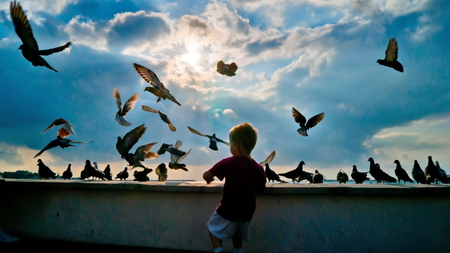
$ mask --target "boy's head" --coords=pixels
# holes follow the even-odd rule
[[[250,155],[251,152],[256,144],[257,140],[257,129],[253,127],[250,123],[245,122],[232,128],[229,133],[230,144],[231,144],[230,150],[233,155],[239,154],[244,155]]]

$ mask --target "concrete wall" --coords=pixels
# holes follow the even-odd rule
[[[434,252],[450,252],[450,187],[443,185],[436,186],[405,184],[379,185],[332,184],[316,185],[269,184],[266,193],[258,197],[256,213],[251,223],[249,242],[244,243],[244,252]],[[0,210],[0,227],[10,234],[37,238],[161,248],[212,251],[207,232],[206,223],[220,200],[221,184],[207,186],[203,183],[145,182],[102,182],[46,180],[7,180],[0,184],[1,195]],[[231,251],[231,242],[224,242],[225,249]]]

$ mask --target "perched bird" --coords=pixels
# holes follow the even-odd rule
[[[64,45],[59,47],[54,48],[45,50],[39,50],[38,44],[34,37],[32,30],[26,15],[22,9],[21,4],[13,0],[10,5],[10,12],[11,18],[15,28],[16,33],[21,40],[23,44],[18,48],[22,50],[23,56],[35,66],[44,66],[56,72],[59,72],[51,67],[45,60],[41,55],[49,55],[58,52],[62,51],[71,45],[70,41]]]
[[[433,182],[437,183],[437,182],[439,175],[439,170],[437,166],[434,163],[432,159],[432,156],[428,156],[428,163],[424,171],[426,179],[426,183],[429,184]]]
[[[91,164],[90,160],[86,160],[85,163],[84,169],[81,172],[80,179],[83,180],[88,178],[92,178],[93,180],[97,178],[99,179],[106,180],[106,177],[103,171],[99,170],[96,162],[92,163],[95,165],[91,165]]]
[[[63,138],[67,137],[72,134],[75,134],[75,132],[72,127],[72,124],[68,121],[62,118],[61,118],[54,120],[46,129],[42,131],[42,133],[56,126],[62,125],[60,129],[58,131],[58,136],[62,137]]]
[[[413,183],[412,179],[408,176],[407,172],[403,169],[399,161],[397,160],[394,161],[394,162],[396,165],[395,173],[397,177],[399,183],[401,183],[401,180],[403,180],[405,184],[406,182],[407,181]]]
[[[211,135],[209,135],[203,134],[192,128],[188,126],[188,128],[192,133],[205,137],[209,138],[209,143],[210,141],[209,148],[215,151],[217,151],[218,150],[217,143],[218,142],[224,143],[225,145],[230,146],[230,144],[229,143],[222,140],[218,138],[217,138],[215,134]]]
[[[437,161],[435,161],[436,167],[437,167],[439,172],[438,179],[440,182],[444,183],[448,183],[448,178],[447,174],[440,166],[439,162]]]
[[[161,119],[168,125],[170,130],[174,132],[175,130],[176,132],[176,128],[172,123],[166,114],[158,110],[153,109],[147,106],[143,105],[142,108],[145,111],[154,113],[158,113]]]
[[[153,94],[157,97],[158,97],[157,102],[159,102],[162,98],[163,100],[168,99],[172,101],[178,105],[181,106],[181,105],[164,85],[153,71],[145,67],[135,63],[133,63],[134,66],[136,70],[141,76],[144,80],[152,85],[145,88],[144,91],[147,91]]]
[[[393,182],[393,183],[397,182],[397,180],[383,171],[381,169],[379,165],[380,164],[375,164],[374,160],[371,156],[368,160],[370,163],[370,169],[369,171],[372,176],[378,182],[376,183],[387,182]]]
[[[37,153],[34,157],[35,158],[39,156],[45,151],[52,148],[59,146],[63,149],[67,147],[73,146],[75,146],[70,143],[86,144],[90,143],[93,141],[87,142],[81,142],[73,141],[69,139],[63,138],[59,136],[56,137],[58,138],[54,140],[47,144],[42,150]]]
[[[217,64],[217,66],[216,71],[222,75],[231,76],[229,77],[237,75],[234,73],[237,71],[238,67],[236,64],[237,63],[232,62],[231,64],[225,64],[221,59]]]
[[[358,172],[356,165],[353,165],[353,167],[351,175],[352,179],[354,180],[356,184],[362,184],[365,180],[369,180],[371,179],[367,177],[367,174],[370,172]]]
[[[397,42],[395,38],[390,38],[387,48],[385,52],[385,59],[378,59],[377,62],[381,65],[383,65],[394,69],[400,72],[403,72],[403,67],[401,63],[397,61],[398,55],[398,46]]]
[[[105,176],[106,179],[109,180],[113,180],[112,177],[111,169],[109,164],[107,164],[107,165],[103,172]]]
[[[315,126],[320,122],[321,122],[324,117],[324,113],[321,113],[311,117],[307,122],[306,119],[298,110],[293,107],[292,110],[293,115],[295,122],[299,124],[301,126],[300,127],[297,131],[300,135],[304,136],[308,136],[307,131],[309,129]]]
[[[293,183],[295,183],[295,179],[296,179],[302,175],[303,169],[303,165],[305,165],[305,162],[303,161],[301,161],[297,167],[293,170],[285,173],[281,173],[277,175],[292,179]]]
[[[67,169],[63,172],[62,177],[63,179],[67,179],[70,180],[72,178],[73,174],[71,170],[71,164],[68,164],[68,165]]]
[[[39,176],[40,174],[41,179],[47,179],[51,178],[56,179],[56,174],[47,166],[43,163],[41,159],[39,159],[37,160],[38,172]]]
[[[125,117],[134,107],[139,98],[139,93],[135,93],[134,95],[129,98],[123,106],[123,109],[122,106],[120,94],[118,88],[114,88],[113,93],[118,110],[115,118],[118,123],[122,126],[123,126],[127,127],[132,125],[132,123],[128,122]]]
[[[166,163],[162,163],[158,165],[155,171],[155,172],[158,176],[158,181],[162,182],[166,181],[168,176],[167,173],[167,168],[165,164]]]
[[[315,170],[315,172],[312,179],[312,183],[323,183],[323,180],[324,178],[322,174],[317,171],[319,170]]]
[[[414,164],[412,170],[412,176],[417,183],[420,183],[425,184],[426,182],[426,178],[424,172],[421,168],[417,160],[414,160]]]
[[[143,171],[134,171],[134,174],[133,174],[135,178],[134,181],[140,181],[142,182],[149,181],[149,179],[148,174],[153,171],[152,169],[148,168],[144,168]]]
[[[119,178],[121,180],[126,180],[128,178],[129,174],[127,170],[129,169],[126,166],[125,169],[117,174],[117,175],[115,179]]]
[[[116,148],[122,159],[125,159],[128,163],[129,166],[132,166],[131,170],[135,167],[140,167],[144,168],[146,167],[140,162],[146,159],[154,159],[158,157],[156,153],[149,151],[158,143],[155,142],[143,145],[137,148],[134,153],[129,153],[131,149],[137,142],[142,136],[145,132],[147,127],[143,124],[126,133],[123,139],[119,136],[116,144]]]
[[[337,176],[337,180],[339,183],[343,183],[345,184],[349,179],[348,175],[341,169],[338,173]]]
[[[269,163],[265,163],[265,172],[268,182],[272,181],[285,182],[281,180],[278,174],[269,167]]]

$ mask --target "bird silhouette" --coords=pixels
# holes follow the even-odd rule
[[[369,180],[371,179],[367,177],[367,174],[370,172],[358,172],[357,167],[356,165],[353,165],[353,167],[351,175],[352,179],[354,180],[356,184],[362,184],[365,180]]]
[[[272,151],[265,160],[259,163],[261,166],[265,166],[265,164],[269,164],[273,161],[274,157],[275,159],[276,151]]]
[[[394,162],[396,165],[395,173],[400,184],[402,179],[405,184],[407,181],[413,183],[412,179],[408,176],[407,172],[403,169],[399,161],[397,160],[394,161]]]
[[[155,172],[158,176],[158,181],[163,182],[167,180],[168,176],[167,172],[167,168],[165,164],[166,163],[160,163],[155,170]]]
[[[315,172],[312,178],[312,183],[323,183],[323,179],[324,179],[323,175],[321,173],[320,174],[318,170],[315,170]]]
[[[129,177],[128,168],[126,167],[125,166],[124,170],[118,173],[115,179],[119,178],[121,180],[125,180]]]
[[[60,118],[55,120],[46,128],[46,129],[42,131],[42,133],[56,126],[58,126],[62,125],[60,129],[58,131],[58,136],[62,137],[63,138],[67,137],[72,134],[75,134],[75,132],[73,129],[72,124],[68,121],[62,118]]]
[[[268,182],[272,181],[285,182],[281,180],[278,174],[269,167],[269,163],[265,163],[265,172]]]
[[[397,180],[383,171],[381,169],[379,165],[380,164],[375,164],[374,160],[371,156],[368,160],[370,163],[370,169],[369,171],[372,176],[378,182],[376,183],[387,182],[393,182],[393,183],[397,182]]]
[[[426,179],[426,183],[428,184],[433,183],[433,182],[438,183],[439,171],[438,167],[435,165],[432,159],[432,156],[428,156],[428,163],[424,171]]]
[[[303,165],[305,165],[305,162],[303,161],[301,161],[297,167],[293,170],[285,173],[280,173],[277,175],[282,176],[291,179],[292,179],[293,183],[295,183],[295,180],[301,176],[303,171]],[[312,175],[311,178],[312,180]]]
[[[337,176],[337,180],[339,183],[343,183],[345,184],[349,179],[348,175],[341,169],[338,173]]]
[[[11,18],[15,28],[15,32],[21,40],[23,44],[18,48],[22,50],[22,55],[36,67],[39,66],[44,66],[56,72],[58,72],[46,62],[42,55],[46,56],[54,53],[62,51],[71,45],[70,41],[62,46],[50,49],[43,50],[39,50],[38,44],[33,34],[32,29],[26,16],[20,4],[16,1],[12,1],[10,5],[10,12]]]
[[[217,143],[218,142],[224,143],[225,145],[230,146],[230,144],[229,143],[224,141],[221,139],[217,138],[215,134],[211,135],[209,135],[203,134],[192,128],[188,126],[188,128],[192,133],[205,137],[209,138],[209,143],[210,141],[209,148],[212,150],[216,151],[218,150]]]
[[[298,110],[293,107],[292,110],[292,115],[294,118],[295,122],[299,124],[301,126],[300,127],[297,131],[300,135],[304,136],[308,136],[307,131],[309,129],[315,126],[320,122],[321,122],[324,117],[324,113],[321,113],[311,117],[307,122],[306,119]]]
[[[59,146],[63,149],[68,147],[75,146],[70,143],[86,144],[90,143],[93,141],[87,142],[81,142],[75,141],[65,138],[63,138],[59,136],[56,136],[58,137],[54,140],[48,143],[42,150],[37,153],[34,157],[35,158],[39,156],[44,152],[49,149]]]
[[[378,59],[377,62],[381,65],[383,65],[394,69],[400,72],[403,72],[403,67],[401,63],[397,61],[398,55],[398,47],[397,40],[394,38],[390,38],[387,48],[385,52],[385,59]]]
[[[106,179],[106,177],[103,171],[99,170],[96,162],[93,163],[93,166],[90,161],[91,160],[87,160],[86,159],[84,168],[81,172],[80,179],[82,180],[91,178],[92,180],[97,179],[107,180]]]
[[[425,184],[426,182],[426,178],[424,172],[421,168],[417,160],[414,160],[414,163],[411,174],[412,174],[412,176],[417,183],[420,183]]]
[[[159,102],[162,98],[163,100],[168,99],[172,101],[178,105],[181,106],[181,105],[164,85],[159,79],[157,75],[151,70],[145,67],[135,63],[133,63],[133,65],[138,73],[139,73],[144,80],[152,85],[145,88],[144,91],[147,91],[153,94],[157,97],[158,97],[157,102]]]
[[[439,162],[437,161],[435,161],[435,164],[438,169],[439,172],[438,176],[438,180],[442,183],[448,183],[448,178],[447,174],[440,166]]]
[[[125,117],[134,107],[139,98],[139,93],[135,93],[134,95],[130,97],[122,107],[122,104],[120,94],[118,88],[114,88],[113,93],[118,110],[115,117],[116,121],[122,126],[123,126],[127,127],[132,125],[132,123],[128,122]]]
[[[143,171],[134,171],[133,177],[134,175],[134,179],[135,177],[134,181],[140,181],[142,182],[149,181],[149,179],[148,174],[153,171],[152,169],[148,168],[144,168]]]
[[[62,177],[65,180],[66,179],[70,180],[72,178],[73,174],[71,170],[71,164],[68,164],[68,165],[67,169],[63,172]]]
[[[147,106],[143,105],[142,108],[145,111],[154,113],[158,113],[160,117],[168,126],[171,131],[176,131],[176,128],[172,123],[166,114],[158,110],[156,110]]]
[[[231,64],[225,64],[221,59],[217,64],[217,66],[216,71],[222,75],[231,76],[229,77],[237,75],[234,73],[237,71],[238,67],[236,64],[237,63],[232,62]]]
[[[41,159],[39,159],[37,160],[38,172],[39,176],[40,174],[41,179],[47,179],[51,178],[56,179],[56,175],[49,167],[45,165]]]
[[[191,149],[190,149],[186,152],[183,151],[179,149],[183,143],[179,140],[177,140],[175,144],[175,145],[163,143],[158,151],[158,154],[161,155],[167,152],[171,154],[171,156],[169,164],[168,163],[169,168],[177,170],[177,169],[181,169],[187,171],[186,165],[181,163],[182,160],[190,153]]]
[[[111,169],[109,164],[107,164],[107,165],[103,172],[105,176],[106,179],[109,180],[113,180],[112,177]]]

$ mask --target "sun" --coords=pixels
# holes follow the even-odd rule
[[[181,56],[181,60],[182,60],[194,66],[195,66],[199,57],[198,53],[197,53],[193,51],[190,52]]]

